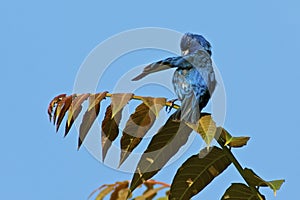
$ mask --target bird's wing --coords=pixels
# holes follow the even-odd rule
[[[203,107],[205,107],[210,97],[211,92],[210,87],[214,88],[215,84],[214,73],[213,74],[212,62],[209,55],[203,51],[199,51],[197,52],[183,57],[185,61],[184,64],[181,64],[174,73],[173,79],[173,83],[175,92],[180,100],[182,101],[181,105],[182,113],[182,119],[189,122],[196,123],[200,116],[200,113]]]
[[[163,60],[158,61],[154,63],[148,65],[144,68],[143,72],[134,78],[133,77],[132,81],[136,81],[141,79],[150,74],[156,72],[172,68],[177,67],[188,65],[191,65],[181,56],[177,56],[179,57],[170,57]]]
[[[187,58],[187,60],[193,64],[200,74],[204,80],[208,88],[210,94],[212,94],[214,90],[216,85],[216,81],[214,72],[212,62],[210,55],[206,52],[202,50],[198,50],[193,56],[191,56],[192,59]]]
[[[178,98],[181,102],[181,119],[188,122],[194,123],[198,120],[200,115],[199,102],[202,90],[205,90],[207,84],[203,83],[203,79],[197,69],[195,68],[186,69],[178,68],[174,73],[173,80],[173,84],[176,95],[177,94]]]

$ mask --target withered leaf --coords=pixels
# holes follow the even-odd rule
[[[132,93],[116,93],[111,95],[111,105],[113,105],[112,108],[112,113],[111,117],[112,119],[115,115],[117,113],[124,108],[125,104],[126,106],[129,101],[130,101],[134,94]]]
[[[73,96],[74,95],[71,95],[65,98],[61,101],[58,103],[62,105],[59,107],[61,107],[60,112],[57,112],[57,117],[56,128],[56,132],[57,132],[64,117],[72,102]]]
[[[160,111],[166,104],[166,98],[161,98],[145,97],[140,98],[142,99],[143,103],[149,107],[152,112],[156,115],[157,118],[158,116]]]
[[[95,120],[99,113],[100,109],[100,103],[106,96],[107,92],[102,92],[104,93],[99,93],[90,95],[89,98],[89,106],[83,117],[82,122],[79,129],[78,148],[79,149],[85,138],[87,134]]]
[[[63,136],[67,136],[67,135],[72,126],[74,122],[78,116],[82,109],[82,103],[91,95],[88,93],[86,94],[82,94],[75,97],[77,98],[74,98],[68,112],[68,117],[66,122],[65,131],[65,135]]]
[[[61,94],[53,98],[51,102],[49,104],[47,112],[48,110],[48,114],[50,122],[51,122],[53,109],[54,107],[57,103],[58,102],[62,100],[62,98],[66,97],[66,94]]]

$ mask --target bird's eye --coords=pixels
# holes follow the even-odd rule
[[[187,45],[187,47],[190,47],[191,45],[191,40],[188,40]]]

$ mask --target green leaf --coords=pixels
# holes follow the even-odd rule
[[[200,134],[202,138],[205,142],[208,148],[215,136],[217,128],[215,123],[212,119],[210,114],[206,114],[203,116],[201,116],[197,124],[190,123],[186,122],[187,125],[195,131]]]
[[[220,127],[217,128],[220,129],[221,129],[221,133],[220,137],[222,137],[222,138],[225,142],[225,146],[227,145],[231,147],[236,147],[234,148],[241,147],[247,145],[247,143],[250,138],[251,137],[244,137],[246,136],[238,137],[234,137],[229,134],[224,128]]]
[[[118,127],[122,116],[122,112],[123,108],[120,109],[112,118],[112,105],[109,105],[106,110],[104,119],[102,122],[101,141],[102,139],[102,160],[104,161],[105,158],[108,150],[110,147],[112,143],[117,137],[119,133],[119,129]]]
[[[272,189],[274,193],[274,196],[276,196],[276,192],[278,191],[285,180],[282,179],[280,180],[266,181],[259,177],[253,170],[246,168],[244,170],[244,175],[247,181],[248,181],[251,186],[259,186],[268,187]]]
[[[163,127],[160,128],[158,132],[154,135],[147,148],[140,159],[135,173],[132,179],[130,187],[131,192],[145,181],[149,179],[155,175],[178,151],[187,141],[189,136],[192,131],[193,130],[179,120],[180,114],[180,110],[178,110],[173,114],[171,115]]]
[[[280,189],[282,185],[285,181],[284,179],[279,179],[281,180],[277,180],[269,181],[267,182],[269,187],[273,190],[275,196],[276,196],[276,192]]]
[[[89,106],[83,117],[81,125],[80,124],[78,143],[78,149],[79,149],[85,138],[87,134],[95,120],[99,113],[100,109],[100,103],[105,97],[107,92],[102,92],[104,93],[101,93],[90,95],[89,100]]]
[[[226,193],[222,196],[221,200],[265,200],[265,197],[262,195],[252,191],[249,187],[244,184],[238,183],[234,183],[224,192]],[[258,195],[260,196],[257,196]]]
[[[130,93],[114,93],[116,94],[112,94],[111,97],[112,113],[111,118],[113,118],[117,113],[123,109],[126,104],[127,106],[127,104],[132,98],[134,94]]]
[[[185,200],[190,198],[198,193],[204,188],[216,177],[224,171],[231,163],[222,149],[214,146],[209,150],[205,149],[201,150],[199,154],[191,156],[188,160],[186,160],[183,164],[178,170],[172,182],[171,187],[169,199],[174,200]]]
[[[82,108],[81,104],[91,95],[89,94],[83,94],[79,95],[74,98],[73,99],[71,106],[69,108],[68,114],[68,118],[66,122],[65,131],[65,135],[63,136],[67,136],[67,135],[72,126],[74,122],[77,118],[78,117],[80,112],[81,112]]]
[[[122,148],[120,159],[120,165],[125,161],[130,154],[138,145],[141,141],[144,136],[152,126],[153,125],[156,118],[155,115],[146,104],[142,103],[137,107],[135,111],[130,117],[125,126],[121,140],[121,150]]]

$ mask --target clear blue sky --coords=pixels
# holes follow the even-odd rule
[[[64,92],[71,93],[78,69],[85,58],[96,45],[113,35],[129,29],[153,26],[173,29],[180,32],[192,32],[204,34],[213,45],[213,57],[221,72],[227,93],[227,111],[225,127],[237,135],[249,135],[251,139],[247,147],[234,152],[243,165],[254,169],[259,175],[268,180],[285,178],[286,182],[275,198],[268,189],[261,190],[270,199],[285,200],[298,198],[299,158],[299,105],[300,65],[299,61],[300,43],[300,3],[295,0],[281,1],[277,0],[269,1],[181,1],[102,1],[37,1],[10,1],[2,2],[0,8],[0,18],[1,34],[0,41],[1,71],[0,75],[1,107],[0,183],[0,199],[17,199],[36,200],[40,199],[75,200],[86,199],[90,192],[101,184],[130,179],[132,175],[113,170],[96,161],[83,147],[80,151],[76,151],[77,133],[74,128],[66,139],[55,133],[54,127],[49,123],[46,109],[50,100],[56,95]],[[228,171],[223,174],[195,199],[218,199],[231,182],[242,180],[231,166]],[[134,57],[136,65],[145,64],[161,58],[157,55],[153,56],[146,51]],[[181,163],[174,163],[154,179],[172,181],[170,176]],[[121,67],[130,69],[131,64],[125,63]],[[190,154],[197,153],[191,150]]]

